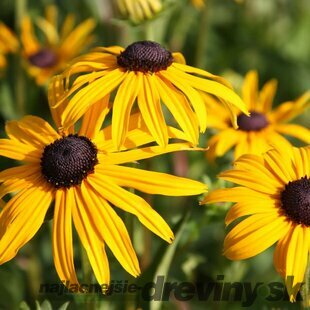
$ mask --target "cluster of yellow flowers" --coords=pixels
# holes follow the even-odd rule
[[[226,236],[223,253],[230,259],[243,259],[256,255],[277,242],[274,261],[277,270],[286,279],[290,276],[295,276],[289,294],[293,302],[303,279],[307,263],[310,240],[310,147],[293,148],[281,134],[287,134],[310,144],[310,130],[299,125],[286,123],[309,107],[310,92],[306,92],[298,100],[283,103],[275,109],[271,109],[277,82],[269,81],[258,93],[258,74],[253,70],[246,75],[241,98],[224,78],[186,64],[182,54],[171,52],[154,41],[137,41],[124,48],[119,46],[99,47],[75,59],[66,66],[91,40],[90,34],[95,24],[91,18],[73,29],[73,16],[67,16],[59,35],[57,31],[57,12],[54,7],[49,7],[45,18],[36,22],[46,37],[46,43],[39,43],[33,32],[31,20],[27,17],[23,20],[21,38],[23,49],[22,53],[30,73],[40,85],[53,76],[48,87],[49,105],[57,130],[44,120],[34,116],[25,116],[20,121],[8,121],[5,128],[8,138],[0,140],[0,155],[23,162],[21,166],[10,168],[0,172],[0,199],[10,193],[16,193],[3,207],[0,217],[0,264],[7,262],[15,256],[20,248],[32,238],[42,225],[50,205],[54,200],[53,235],[53,253],[55,266],[60,279],[70,280],[70,284],[78,283],[73,260],[72,221],[86,251],[95,276],[100,284],[108,284],[110,280],[109,266],[105,248],[106,244],[126,271],[137,277],[140,273],[138,259],[124,223],[115,211],[114,206],[135,215],[144,226],[171,244],[175,236],[165,221],[143,198],[123,188],[132,188],[150,194],[177,196],[198,195],[208,192],[206,185],[195,180],[124,166],[129,163],[176,151],[206,151],[198,146],[199,132],[204,133],[208,126],[218,131],[210,140],[207,155],[210,159],[223,155],[235,145],[235,161],[233,169],[222,173],[219,177],[242,186],[217,190],[205,197],[201,204],[225,201],[237,202],[228,213],[225,221],[227,225],[244,216],[249,216],[237,224]],[[17,42],[8,31],[12,48],[3,49],[0,44],[0,56],[17,49]],[[175,126],[169,125],[162,109],[163,103],[171,113]],[[104,121],[109,114],[113,115],[111,125],[104,127]]]

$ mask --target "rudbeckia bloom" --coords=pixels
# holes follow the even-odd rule
[[[215,190],[208,195],[202,203],[229,202],[237,202],[227,213],[225,221],[226,225],[238,222],[227,235],[224,242],[224,255],[233,261],[252,257],[262,252],[277,242],[274,254],[274,264],[276,269],[285,280],[290,300],[294,301],[297,293],[303,280],[308,260],[310,233],[310,147],[298,148],[292,148],[286,141],[281,148],[272,149],[262,155],[243,155],[235,162],[234,169],[221,173],[219,178],[241,185],[240,187]]]
[[[282,135],[288,135],[298,139],[308,144],[310,143],[310,130],[300,125],[287,123],[300,114],[309,106],[310,92],[306,92],[294,101],[284,102],[274,109],[272,109],[273,99],[275,95],[277,86],[276,80],[270,80],[263,86],[260,92],[258,90],[258,75],[256,71],[249,71],[245,78],[242,89],[242,95],[247,107],[251,114],[247,117],[240,113],[237,118],[238,129],[233,128],[229,121],[229,115],[225,109],[217,102],[213,98],[205,96],[205,100],[209,111],[208,119],[210,127],[218,131],[209,141],[210,151],[206,154],[208,158],[213,159],[217,156],[222,156],[230,149],[234,147],[234,156],[236,160],[241,154],[260,154],[266,151],[272,147],[282,143],[285,139]]]
[[[100,284],[108,284],[110,278],[109,267],[105,249],[106,244],[126,271],[136,277],[140,272],[138,260],[124,223],[111,205],[135,215],[142,224],[170,244],[173,239],[173,233],[161,216],[143,199],[122,187],[137,189],[145,193],[176,196],[195,195],[206,192],[206,186],[199,182],[162,173],[147,171],[126,166],[124,164],[166,153],[186,149],[190,149],[188,143],[171,143],[164,149],[158,146],[149,146],[153,139],[138,115],[133,115],[129,125],[128,137],[121,151],[116,151],[110,138],[111,128],[99,129],[107,112],[104,101],[99,101],[85,114],[80,130],[76,133],[72,129],[58,133],[43,119],[32,116],[27,116],[20,120],[7,122],[6,129],[9,139],[0,139],[0,155],[24,162],[21,166],[11,168],[0,172],[0,197],[13,192],[18,192],[7,203],[0,214],[0,264],[4,263],[13,258],[21,247],[34,236],[42,224],[50,205],[54,200],[52,244],[55,267],[61,280],[69,281],[70,285],[78,283],[73,260],[72,231],[72,219],[79,237],[86,251],[95,276]],[[169,128],[169,136],[176,139],[183,134],[174,128]],[[59,111],[57,108],[53,114],[57,126],[59,126]],[[53,101],[57,96],[57,91],[51,90],[48,97]]]
[[[16,52],[18,48],[18,42],[15,35],[13,33],[6,25],[1,22],[0,23],[0,70],[1,70],[6,67],[7,63],[6,58],[6,54]]]
[[[205,6],[205,0],[191,0],[192,5],[196,7],[197,8],[201,8]]]
[[[129,19],[131,21],[136,24],[152,18],[162,10],[162,4],[161,0],[117,0],[116,3],[118,9],[123,18]]]
[[[94,19],[88,19],[83,22],[74,28],[75,24],[73,15],[68,15],[63,22],[60,32],[58,32],[58,12],[55,6],[49,5],[46,10],[46,14],[45,18],[39,17],[36,20],[36,24],[44,36],[44,41],[41,42],[36,35],[34,29],[33,24],[29,16],[25,16],[22,21],[21,30],[21,39],[23,47],[23,54],[29,74],[36,79],[37,84],[41,85],[47,82],[50,77],[66,68],[67,63],[77,56],[91,43],[92,39],[91,33],[95,26]]]
[[[97,101],[117,88],[113,105],[112,126],[112,139],[118,150],[125,140],[130,114],[135,101],[149,130],[159,145],[166,146],[168,139],[168,132],[161,104],[162,100],[188,139],[195,146],[198,142],[198,131],[205,132],[207,125],[207,112],[205,103],[198,91],[206,92],[220,98],[231,111],[233,105],[247,114],[247,109],[242,101],[234,92],[223,78],[211,74],[203,70],[186,65],[183,56],[179,53],[172,53],[157,43],[150,41],[140,41],[129,45],[126,49],[116,46],[105,48],[98,48],[73,62],[63,75],[67,83],[66,87],[72,86],[65,96],[71,98],[62,115],[62,125],[65,129],[74,123]],[[75,77],[79,73],[85,74],[75,79],[72,85],[68,85],[71,77]]]

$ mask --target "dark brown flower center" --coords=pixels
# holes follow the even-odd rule
[[[46,180],[57,188],[66,187],[72,187],[70,186],[81,184],[82,180],[87,177],[87,175],[94,172],[94,167],[97,163],[97,148],[86,136],[70,135],[57,140],[45,147],[41,159],[41,171]]]
[[[29,62],[35,66],[42,68],[46,68],[54,66],[57,62],[57,55],[52,50],[48,49],[41,49],[41,50],[34,54],[28,57],[29,61]]]
[[[310,227],[310,179],[306,176],[298,180],[290,182],[287,184],[281,194],[281,198],[282,208],[285,212],[286,216],[296,223],[305,225]]]
[[[265,115],[254,111],[250,111],[250,116],[246,116],[245,114],[240,114],[237,118],[237,123],[239,127],[240,130],[247,131],[258,131],[268,126],[268,121]]]
[[[172,53],[164,48],[159,44],[155,42],[149,41],[140,41],[134,43],[130,45],[117,57],[117,61],[118,65],[125,68],[130,71],[151,72],[156,72],[161,70],[165,70],[172,64],[173,60]]]

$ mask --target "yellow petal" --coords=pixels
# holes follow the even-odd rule
[[[85,205],[86,212],[91,215],[95,220],[93,223],[97,231],[98,239],[104,240],[124,269],[135,277],[139,275],[140,273],[139,263],[127,230],[122,220],[113,209],[106,200],[101,197],[86,181],[81,187],[83,198],[84,196],[84,201],[88,201]]]
[[[52,239],[53,243],[53,254],[55,267],[59,277],[61,281],[69,281],[71,286],[73,284],[78,284],[78,282],[74,265],[73,247],[72,232],[72,219],[71,210],[74,203],[74,197],[71,189],[61,189],[56,191],[55,201],[55,205],[53,221],[53,235]]]
[[[173,116],[180,127],[193,145],[198,145],[198,138],[199,134],[197,117],[192,110],[189,103],[183,95],[168,81],[164,81],[159,78],[154,78],[154,81],[159,93],[162,100],[169,110]]]
[[[161,71],[158,75],[163,81],[164,84],[167,81],[169,81],[185,95],[194,109],[199,122],[201,132],[205,132],[207,125],[207,112],[206,107],[203,100],[201,96],[187,80],[183,79],[178,76],[178,71],[174,72],[170,67],[165,71]]]
[[[229,210],[225,218],[225,225],[229,225],[234,221],[241,218],[241,217],[254,214],[264,214],[267,216],[274,216],[275,218],[279,216],[279,210],[278,201],[258,200],[254,202],[248,202],[246,201],[237,203],[232,207]]]
[[[192,180],[174,176],[168,174],[148,171],[129,167],[113,165],[97,165],[96,171],[105,176],[114,183],[122,187],[131,187],[146,193],[153,194],[176,196],[198,195],[207,191],[207,187],[205,184]]]
[[[99,132],[105,119],[105,118],[109,112],[110,111],[109,102],[110,95],[109,94],[103,98],[96,103],[91,106],[88,111],[84,115],[81,127],[79,131],[79,135],[87,136],[88,138],[93,139]]]
[[[276,194],[282,187],[273,185],[275,184],[268,183],[273,179],[268,178],[262,174],[258,173],[252,173],[254,172],[249,173],[248,171],[240,170],[234,169],[236,170],[231,170],[224,172],[219,175],[219,177],[223,179],[240,185],[245,186],[263,193],[270,194]]]
[[[22,20],[21,27],[21,39],[26,56],[29,56],[35,53],[40,49],[40,45],[34,33],[33,26],[32,22],[28,16],[24,16]]]
[[[247,106],[250,112],[257,109],[258,97],[258,76],[257,71],[253,70],[250,70],[246,75],[243,84],[242,89],[242,93],[243,99]]]
[[[240,138],[240,136],[239,132],[231,128],[224,130],[217,134],[212,137],[209,141],[208,145],[211,151],[207,153],[207,157],[212,159],[216,156],[220,157],[224,155],[230,149],[236,144],[237,144]]]
[[[142,75],[143,83],[142,81],[141,89],[138,96],[138,105],[145,123],[157,143],[163,147],[167,145],[168,141],[168,135],[167,128],[161,107],[159,93],[157,90],[155,82],[156,78],[154,75],[150,76],[146,75]]]
[[[286,285],[288,292],[291,301],[295,301],[295,298],[298,292],[303,281],[308,261],[308,240],[306,235],[308,228],[301,225],[296,225],[292,233],[287,250],[286,255],[286,270],[285,274],[286,278]]]
[[[207,71],[194,67],[187,65],[184,63],[173,63],[172,66],[180,70],[181,71],[188,73],[200,75],[209,79],[215,80],[228,87],[231,88],[231,86],[229,82],[223,78],[217,75],[215,75]]]
[[[90,33],[92,32],[96,25],[95,20],[91,18],[89,18],[80,24],[72,31],[64,37],[63,35],[62,40],[62,42],[60,46],[60,49],[65,56],[69,58],[73,57],[73,55],[78,55],[82,49],[85,49],[85,45],[87,46],[90,39]]]
[[[276,93],[277,87],[277,80],[273,79],[269,81],[262,87],[262,89],[259,95],[260,106],[259,107],[258,112],[261,112],[265,114],[269,112],[271,110],[274,97]]]
[[[115,184],[104,179],[104,177],[99,175],[90,175],[88,178],[89,183],[94,187],[100,196],[109,201],[114,205],[124,210],[125,211],[136,215],[140,222],[154,233],[163,239],[170,243],[171,243],[174,237],[173,233],[166,222],[163,219],[147,202],[140,197],[134,194],[123,189]]]
[[[6,122],[6,131],[9,137],[34,146],[41,147],[48,144],[52,143],[56,140],[60,138],[60,136],[47,122],[40,118],[35,116],[28,115],[24,117],[19,121],[10,121]]]
[[[16,174],[15,174],[11,177],[6,179],[0,186],[0,199],[9,193],[20,191],[20,190],[32,187],[34,183],[35,183],[40,179],[42,179],[41,168],[39,165],[24,165],[20,167],[15,167],[17,168],[28,169],[30,170],[24,170],[24,173],[18,171],[13,168],[6,170],[12,170],[7,174],[9,174],[14,171],[18,173]]]
[[[310,130],[300,125],[292,124],[278,124],[276,125],[275,126],[275,130],[280,133],[294,137],[306,143],[306,144],[310,144]]]
[[[90,107],[93,104],[97,102],[111,92],[115,88],[120,84],[127,74],[119,69],[115,69],[108,74],[94,81],[76,93],[72,99],[71,99],[63,112],[62,117],[62,124],[64,128],[67,128],[74,124]]]
[[[273,123],[283,122],[287,122],[302,113],[309,107],[310,103],[310,91],[308,91],[304,93],[304,94],[294,101],[291,101],[283,103],[270,113],[269,116],[271,119]]]
[[[0,265],[8,261],[14,257],[22,246],[26,243],[34,236],[41,226],[44,220],[47,211],[53,198],[53,194],[45,184],[40,187],[36,183],[35,187],[25,190],[24,190],[18,194],[7,203],[0,215],[1,238],[0,241]]]
[[[132,70],[126,77],[123,82],[120,86],[115,97],[113,105],[112,124],[112,139],[114,143],[117,150],[119,150],[123,144],[128,130],[131,109],[138,94],[141,86],[143,74],[136,74]]]
[[[106,253],[104,244],[98,237],[94,228],[94,221],[98,220],[91,217],[87,214],[85,209],[85,205],[81,199],[80,189],[76,187],[72,188],[75,198],[75,203],[72,204],[72,213],[74,224],[80,239],[87,254],[92,268],[96,278],[100,285],[108,285],[110,281],[110,274],[109,265]]]
[[[39,161],[41,157],[43,149],[37,149],[36,147],[25,144],[20,142],[16,140],[4,139],[0,139],[0,156],[8,157],[8,158],[30,162],[35,163]]]
[[[104,162],[107,164],[118,164],[129,163],[131,162],[149,158],[172,152],[188,150],[188,151],[195,150],[205,150],[197,148],[192,148],[186,143],[172,143],[174,144],[169,144],[164,148],[160,146],[154,146],[120,152],[114,153],[110,153],[108,156],[104,157]]]
[[[224,255],[233,260],[246,259],[254,256],[264,251],[285,235],[288,231],[290,226],[288,224],[285,217],[277,216],[272,213],[264,213],[260,214],[254,214],[244,220],[233,228],[226,237],[224,243]]]
[[[246,187],[234,187],[232,188],[220,189],[210,192],[204,199],[200,204],[222,202],[247,202],[264,201],[269,202],[274,201],[275,198],[278,198],[278,196],[271,196]]]

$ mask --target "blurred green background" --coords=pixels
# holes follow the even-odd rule
[[[204,9],[194,8],[188,0],[163,1],[163,10],[152,19],[137,25],[117,15],[112,0],[49,1],[45,0],[0,0],[0,20],[18,33],[18,16],[22,13],[27,13],[34,17],[44,15],[44,8],[49,4],[56,4],[60,13],[60,23],[68,13],[74,13],[79,22],[91,16],[97,21],[95,46],[121,45],[125,46],[133,41],[143,39],[153,39],[163,44],[172,51],[181,51],[185,56],[187,63],[227,77],[238,88],[246,71],[257,68],[260,76],[260,86],[269,79],[276,78],[279,82],[275,104],[296,98],[309,88],[310,74],[310,0],[252,0],[237,2],[230,0],[207,0]],[[109,252],[112,279],[143,285],[153,280],[155,273],[165,276],[167,282],[180,282],[203,283],[216,281],[218,275],[224,275],[224,282],[236,282],[263,283],[251,308],[256,309],[282,309],[301,308],[302,302],[291,304],[286,300],[274,302],[267,301],[268,283],[283,281],[273,268],[273,248],[247,261],[231,262],[222,255],[222,245],[225,234],[224,219],[229,205],[198,206],[198,198],[176,198],[156,196],[146,197],[167,221],[176,233],[177,238],[173,246],[169,246],[147,231],[135,219],[127,220],[132,226],[134,245],[145,271],[138,280],[129,276]],[[243,307],[240,301],[221,301],[212,301],[212,295],[206,302],[195,299],[180,302],[172,297],[169,302],[157,303],[148,303],[131,294],[117,294],[110,296],[95,294],[75,296],[71,294],[59,296],[55,294],[37,294],[41,283],[60,283],[54,267],[51,246],[51,221],[46,221],[34,239],[21,250],[15,259],[0,267],[0,309],[35,309],[37,299],[41,304],[46,298],[51,302],[41,305],[41,309],[57,309],[62,305],[71,309],[134,309],[139,307],[143,309],[161,307],[165,309],[237,309]],[[23,68],[18,55],[8,55],[8,66],[0,76],[0,132],[2,138],[5,120],[18,118],[25,114],[38,115],[50,120],[45,87],[38,87]],[[232,158],[230,153],[213,164],[207,162],[202,151],[161,156],[150,163],[142,162],[138,167],[177,174],[182,168],[188,177],[206,182],[210,190],[227,185],[217,179],[215,175],[229,167]],[[79,241],[75,238],[75,261],[80,279],[96,282],[83,263],[84,256],[79,247]],[[298,119],[299,123],[309,126],[309,111]],[[1,158],[0,165],[1,170],[10,166],[11,162]],[[201,145],[206,145],[210,132],[201,137]]]

